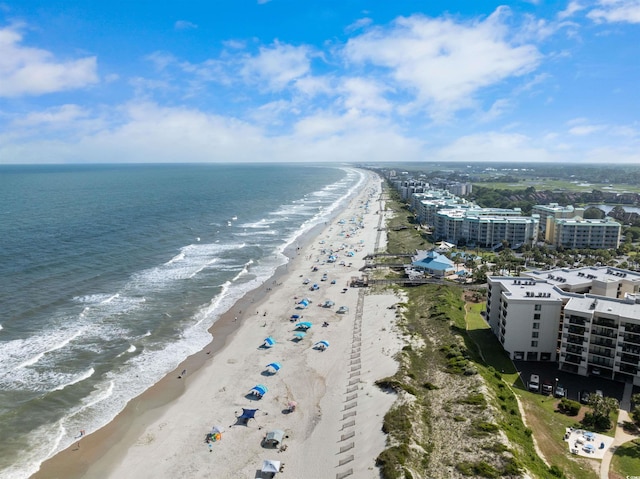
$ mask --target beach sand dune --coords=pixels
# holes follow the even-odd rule
[[[164,380],[164,388],[178,388],[176,399],[144,411],[128,411],[119,418],[118,434],[99,431],[84,439],[82,457],[72,450],[64,451],[44,465],[37,477],[186,478],[246,478],[269,477],[260,472],[264,460],[280,461],[282,470],[276,477],[309,478],[332,478],[351,471],[356,478],[379,478],[374,458],[385,448],[385,436],[381,430],[384,415],[395,399],[395,395],[379,391],[374,380],[393,374],[398,366],[392,357],[401,347],[395,327],[395,310],[388,308],[400,300],[393,294],[371,294],[367,290],[349,287],[351,278],[359,275],[366,255],[384,246],[385,236],[377,229],[385,213],[380,201],[381,181],[377,175],[366,171],[367,180],[339,214],[304,246],[296,249],[290,262],[280,275],[243,300],[243,308],[230,312],[233,317],[227,338],[215,335],[213,343],[217,348],[201,353],[201,367],[194,371],[188,365],[186,375],[179,379],[183,366]],[[267,433],[274,430],[284,430],[282,442],[276,448],[266,447],[263,441]],[[296,321],[310,321],[312,325],[302,339],[295,339]],[[245,423],[237,419],[244,409],[256,409],[254,418]],[[214,426],[222,426],[221,440],[205,441]],[[260,399],[249,392],[258,384],[268,389]],[[295,308],[303,297],[312,301],[304,310]],[[262,347],[267,336],[276,340],[272,347]],[[277,372],[266,366],[275,361],[282,366]],[[331,251],[337,256],[336,262],[326,262]],[[336,313],[340,305],[349,308],[345,314]],[[334,307],[321,307],[327,299],[335,303]],[[314,346],[324,340],[328,346],[323,350]],[[291,402],[296,402],[295,412],[288,409]],[[313,283],[320,285],[318,290],[309,290]],[[294,313],[301,317],[292,321]]]

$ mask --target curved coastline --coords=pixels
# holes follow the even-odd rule
[[[289,260],[276,269],[273,276],[238,300],[233,306],[219,317],[209,330],[213,338],[210,344],[197,353],[185,359],[178,367],[137,397],[132,399],[114,419],[103,427],[82,439],[80,447],[74,444],[43,462],[39,471],[31,477],[35,478],[64,478],[103,477],[109,474],[112,464],[122,457],[130,447],[134,445],[146,427],[162,416],[169,406],[179,401],[193,379],[201,372],[204,365],[213,360],[233,341],[243,325],[255,318],[247,312],[254,309],[254,303],[261,304],[271,292],[265,286],[272,282],[277,285],[286,275],[291,274],[289,266],[296,261],[297,254],[315,241],[327,226],[321,222],[290,241],[282,252]],[[363,180],[359,181],[357,189],[353,189],[328,215],[328,223],[340,215],[355,198],[375,179],[380,179],[374,174],[364,171]],[[182,370],[187,370],[186,377],[181,380],[176,380]]]

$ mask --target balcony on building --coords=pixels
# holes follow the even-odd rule
[[[617,337],[617,331],[608,327],[596,326],[594,321],[594,325],[591,330],[592,334],[604,337],[613,338]]]

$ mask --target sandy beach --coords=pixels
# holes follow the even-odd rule
[[[381,430],[384,415],[396,398],[379,390],[373,382],[394,373],[397,366],[392,356],[402,347],[395,330],[395,309],[388,309],[400,300],[394,294],[372,294],[364,289],[349,287],[351,278],[359,276],[366,255],[384,247],[385,234],[377,229],[384,221],[380,177],[368,171],[366,181],[331,222],[318,229],[291,251],[291,261],[271,280],[239,302],[212,327],[213,344],[187,360],[155,386],[131,402],[113,422],[45,462],[34,478],[198,478],[202,477],[243,478],[272,477],[260,471],[265,460],[279,461],[281,470],[275,477],[307,478],[378,477],[374,459],[385,448],[385,436]],[[267,432],[282,429],[284,436],[278,447],[268,447],[262,442]],[[296,324],[303,320],[313,324],[302,339],[295,339]],[[237,418],[246,409],[256,409],[254,418],[245,423]],[[249,391],[258,384],[268,389],[260,399]],[[205,441],[215,425],[224,431],[215,440]],[[271,348],[263,346],[269,336],[276,342]],[[316,347],[321,340],[329,345],[324,351]],[[304,298],[311,301],[305,309],[299,304]],[[276,373],[270,363],[278,363],[281,367]],[[344,314],[336,312],[341,306],[348,309]],[[294,411],[288,410],[291,402],[297,404]],[[325,301],[333,301],[333,306],[323,307]]]

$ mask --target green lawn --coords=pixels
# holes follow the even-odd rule
[[[567,416],[556,411],[557,400],[551,397],[528,392],[523,386],[515,367],[497,339],[480,313],[485,309],[485,302],[475,304],[467,304],[466,324],[468,336],[475,344],[468,347],[478,351],[484,362],[498,372],[502,372],[501,377],[507,384],[517,386],[512,389],[527,412],[528,424],[532,430],[547,460],[564,472],[566,477],[585,479],[598,477],[592,469],[577,461],[569,455],[567,446],[563,439],[566,428],[579,425],[576,417]],[[516,435],[512,438],[517,441],[522,439]]]
[[[624,444],[618,447],[614,454],[611,465],[611,468],[623,477],[632,477],[640,475],[640,440],[634,440],[634,441]]]
[[[608,183],[590,183],[588,186],[563,180],[553,179],[547,179],[533,180],[525,179],[525,180],[512,183],[496,182],[486,182],[474,183],[474,186],[479,186],[498,189],[523,189],[532,186],[538,191],[551,190],[557,190],[573,192],[590,192],[593,190],[602,190],[606,191],[610,190]],[[614,184],[612,191],[628,191],[638,193],[640,189],[638,185],[620,184]]]

